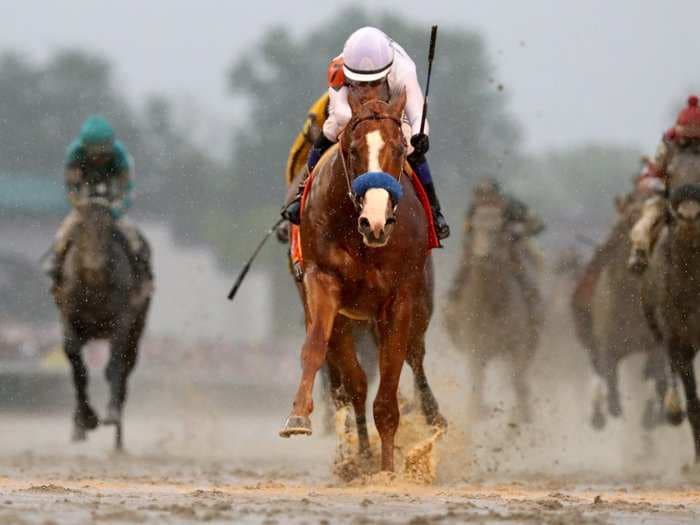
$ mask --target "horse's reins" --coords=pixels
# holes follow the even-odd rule
[[[358,199],[352,189],[352,184],[344,152],[343,139],[347,131],[351,134],[360,123],[371,120],[389,120],[398,125],[404,148],[404,152],[402,158],[400,171],[397,180],[400,182],[407,156],[406,151],[406,141],[402,131],[403,124],[401,120],[393,116],[384,114],[373,113],[365,117],[352,119],[343,129],[339,135],[339,152],[342,164],[344,174],[348,190],[347,194],[357,212],[360,208]],[[379,102],[387,106],[387,102],[379,100],[372,100],[365,103],[374,102]],[[397,203],[394,203],[395,210]]]

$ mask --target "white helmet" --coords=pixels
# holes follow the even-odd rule
[[[343,49],[344,71],[345,77],[350,80],[360,82],[371,82],[384,78],[388,74],[394,59],[394,50],[388,36],[378,29],[368,26],[355,31],[347,40]]]

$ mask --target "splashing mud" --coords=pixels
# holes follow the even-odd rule
[[[377,432],[370,430],[370,441],[371,453],[369,457],[363,457],[358,450],[358,438],[354,421],[354,413],[350,407],[342,407],[335,412],[335,427],[337,441],[333,472],[341,481],[353,482],[357,485],[373,485],[383,482],[409,482],[423,484],[431,484],[436,480],[438,463],[438,442],[445,432],[425,424],[423,416],[412,409],[406,413],[402,414],[396,438],[396,464],[403,466],[398,472],[387,475],[387,473],[379,473],[381,442]]]
[[[700,510],[700,494],[693,468],[681,473],[681,466],[690,460],[691,442],[686,428],[662,427],[643,435],[639,425],[646,395],[640,385],[641,359],[624,364],[621,379],[625,417],[610,421],[602,433],[588,427],[590,400],[584,387],[589,383],[587,355],[572,343],[561,322],[554,323],[531,369],[534,409],[533,423],[520,424],[509,410],[514,403],[506,367],[495,363],[487,375],[486,412],[478,417],[465,411],[468,388],[463,360],[435,336],[431,345],[445,349],[428,364],[442,412],[451,420],[446,434],[427,426],[420,411],[404,404],[397,439],[396,474],[379,473],[379,440],[370,416],[371,458],[359,458],[352,409],[336,413],[336,435],[284,440],[277,438],[277,426],[286,412],[295,385],[277,383],[240,387],[225,381],[193,381],[191,377],[170,372],[152,379],[144,369],[138,369],[125,422],[126,455],[111,455],[112,429],[99,428],[81,445],[69,444],[71,398],[59,409],[0,413],[0,523],[36,524],[47,523],[268,523],[440,524],[447,523],[523,524],[542,523],[591,524],[618,523],[696,523]],[[95,387],[95,407],[103,407],[106,401]],[[95,371],[93,385],[101,385],[100,374]],[[158,389],[148,385],[158,378]]]

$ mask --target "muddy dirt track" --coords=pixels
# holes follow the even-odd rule
[[[320,405],[314,417],[314,437],[283,440],[276,435],[287,413],[294,385],[283,383],[263,389],[192,383],[191,377],[168,374],[168,383],[149,389],[149,367],[137,369],[125,421],[126,454],[111,454],[113,430],[100,427],[83,445],[69,444],[70,416],[68,405],[48,411],[39,407],[0,414],[0,524],[175,523],[332,523],[468,523],[507,524],[700,523],[700,476],[685,467],[692,458],[689,428],[664,426],[646,434],[639,429],[642,410],[650,389],[639,382],[642,360],[636,357],[623,366],[621,381],[625,418],[611,421],[601,433],[590,430],[590,377],[585,355],[572,345],[569,330],[564,324],[546,336],[531,375],[535,418],[531,423],[517,423],[508,366],[499,362],[488,372],[487,413],[479,422],[464,411],[466,373],[458,355],[436,340],[428,368],[444,413],[451,423],[447,435],[436,438],[416,414],[404,416],[398,439],[400,462],[419,446],[418,474],[404,471],[394,478],[375,473],[373,465],[365,466],[370,473],[347,482],[338,477],[338,452],[347,452],[347,443],[321,432]],[[97,393],[94,405],[103,409],[104,396]],[[95,370],[92,383],[102,383],[102,376]],[[404,390],[410,399],[409,380]]]
[[[501,472],[493,465],[460,469],[462,475],[451,469],[464,458],[450,458],[445,449],[436,451],[443,465],[434,484],[426,485],[375,475],[344,483],[332,474],[330,463],[336,443],[332,437],[312,438],[305,442],[279,441],[266,434],[268,423],[252,418],[235,425],[215,424],[207,420],[165,423],[143,420],[132,421],[130,452],[116,457],[108,452],[112,430],[100,429],[86,445],[64,445],[69,425],[46,417],[2,419],[4,452],[0,462],[0,524],[98,523],[410,523],[417,524],[440,523],[696,523],[700,514],[700,485],[680,474],[663,474],[663,468],[648,465],[647,472],[605,475],[571,471],[555,475],[505,469]],[[498,455],[492,448],[487,455]]]

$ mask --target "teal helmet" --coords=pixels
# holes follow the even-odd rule
[[[85,146],[106,145],[113,145],[115,136],[114,130],[110,123],[103,117],[98,115],[92,115],[85,120],[80,129],[79,138],[80,142]]]

